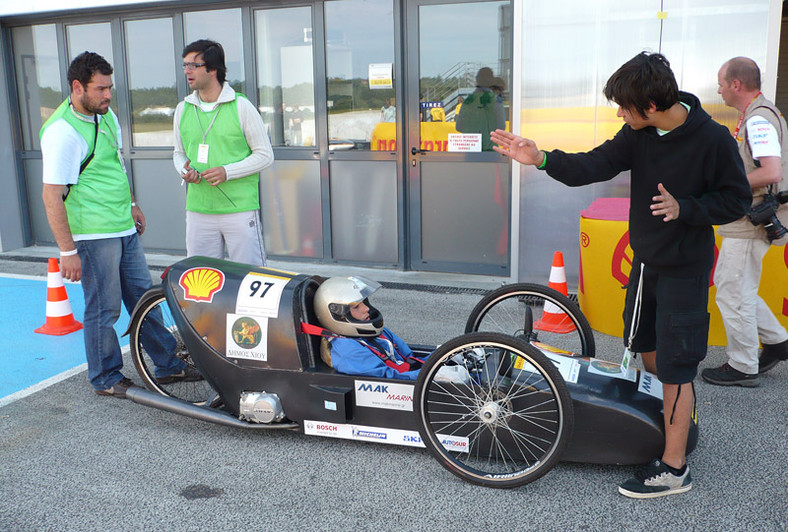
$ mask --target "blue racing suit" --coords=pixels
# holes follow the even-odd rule
[[[353,375],[361,375],[373,377],[408,380],[416,380],[418,373],[418,369],[410,369],[409,357],[413,357],[413,352],[403,340],[388,329],[384,328],[380,337],[376,338],[362,338],[334,337],[328,338],[331,351],[331,361],[334,369],[338,372]]]

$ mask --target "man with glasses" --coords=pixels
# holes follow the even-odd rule
[[[117,118],[109,107],[112,95],[112,67],[102,56],[85,51],[72,61],[67,74],[72,96],[61,104],[43,126],[41,132],[41,145],[43,161],[43,200],[49,224],[60,251],[60,265],[63,276],[72,281],[81,281],[85,297],[84,336],[89,378],[95,392],[100,395],[124,398],[132,382],[121,373],[123,359],[114,326],[120,316],[121,300],[130,314],[138,299],[153,285],[139,237],[145,230],[145,218],[131,191],[120,152],[121,134]],[[156,373],[162,382],[200,380],[201,375],[171,354],[176,350],[170,335],[153,330],[142,341],[156,365]]]
[[[188,256],[200,255],[223,259],[226,247],[230,260],[264,266],[266,262],[259,211],[259,172],[271,165],[274,159],[270,141],[260,114],[244,95],[235,92],[225,80],[227,71],[223,49],[219,43],[209,40],[197,40],[183,49],[183,68],[192,92],[177,106],[174,116],[174,131],[175,147],[173,156],[174,166],[188,186],[186,205],[186,244]]]

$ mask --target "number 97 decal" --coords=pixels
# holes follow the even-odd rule
[[[278,317],[278,310],[281,297],[284,288],[290,279],[275,277],[257,273],[249,273],[243,279],[238,290],[236,302],[236,313],[273,318]]]

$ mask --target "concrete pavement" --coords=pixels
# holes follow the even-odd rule
[[[276,432],[254,432],[217,426],[92,393],[83,371],[23,399],[0,407],[0,530],[242,530],[608,530],[677,530],[788,531],[788,479],[784,473],[788,458],[788,363],[782,363],[763,377],[760,389],[715,387],[696,380],[701,429],[700,443],[689,459],[694,482],[688,494],[636,502],[618,495],[616,485],[632,474],[632,468],[562,463],[540,480],[519,489],[502,491],[478,487],[460,481],[437,464],[424,450]],[[401,271],[393,282],[384,271],[366,270],[365,274],[388,285],[373,297],[389,325],[411,343],[438,344],[462,333],[465,320],[489,281],[474,283],[445,275],[447,285],[454,281],[470,290],[443,289],[441,273],[425,280]],[[9,260],[0,253],[0,272],[45,275],[46,263],[22,257]],[[622,351],[620,339],[596,334],[599,357],[619,362]],[[700,368],[720,365],[724,360],[723,348],[712,348]],[[333,274],[318,264],[308,273]],[[286,269],[302,271],[291,265],[281,264]]]

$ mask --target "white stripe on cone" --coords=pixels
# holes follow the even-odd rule
[[[61,301],[46,301],[46,316],[51,317],[60,317],[67,316],[73,313],[68,299]]]
[[[552,267],[550,272],[549,283],[566,284],[566,280],[565,269],[562,267]]]
[[[544,307],[543,311],[546,315],[548,313],[559,314],[565,314],[564,311],[551,302],[549,301],[545,301],[544,303]]]
[[[64,284],[60,270],[55,272],[48,272],[47,277],[47,288],[57,288],[65,285]]]

